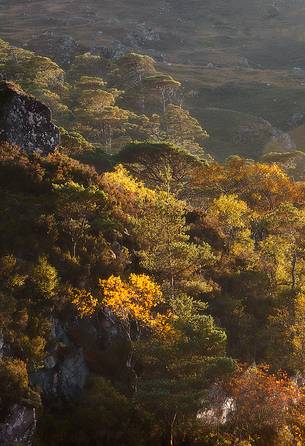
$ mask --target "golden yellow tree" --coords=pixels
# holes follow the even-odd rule
[[[253,258],[254,242],[251,237],[250,222],[253,215],[246,202],[239,199],[237,195],[226,195],[222,194],[212,202],[206,213],[205,220],[206,224],[215,230],[220,239],[223,243],[223,251],[227,256],[240,258],[245,260]]]
[[[122,329],[129,343],[129,352],[126,363],[128,370],[129,368],[131,379],[131,386],[135,392],[137,389],[138,377],[135,368],[134,354],[136,346],[136,342],[140,340],[141,334],[148,329],[159,335],[163,336],[167,334],[172,334],[170,326],[168,322],[169,315],[159,313],[159,308],[164,301],[160,286],[153,281],[150,277],[144,274],[137,275],[131,274],[128,281],[124,281],[119,277],[112,276],[105,280],[101,280],[100,284],[102,291],[102,305],[111,310],[119,322]]]
[[[100,280],[101,296],[95,298],[88,290],[70,289],[70,299],[81,317],[91,317],[97,311],[103,309],[107,309],[119,322],[130,342],[132,342],[140,337],[142,330],[147,329],[153,330],[157,334],[163,335],[170,332],[169,319],[169,315],[160,313],[160,307],[164,302],[164,298],[160,286],[151,279],[148,275],[142,274],[131,274],[128,281],[124,281],[118,276],[111,276],[105,280]]]
[[[134,331],[136,339],[140,336],[141,328],[145,327],[161,333],[169,329],[169,327],[166,321],[166,316],[159,313],[159,307],[164,301],[160,286],[153,281],[148,275],[142,274],[131,274],[128,282],[124,281],[119,276],[112,276],[105,280],[100,280],[100,285],[103,294],[102,301],[102,305],[110,310],[120,321],[130,341],[133,341],[132,330],[133,321],[134,323]]]

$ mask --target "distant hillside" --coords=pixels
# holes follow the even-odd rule
[[[248,120],[243,114],[254,116],[254,122],[264,120],[274,128],[273,137],[279,135],[279,130],[287,132],[305,123],[305,39],[304,34],[305,4],[303,0],[191,0],[187,2],[179,0],[144,0],[114,1],[88,0],[84,3],[76,0],[1,0],[0,5],[0,37],[51,57],[62,65],[68,65],[76,54],[88,50],[115,58],[131,50],[152,55],[166,71],[184,83],[186,105],[204,126],[215,119],[215,111],[209,117],[208,109],[220,109],[219,119],[227,116],[218,127],[233,135],[224,141],[222,135],[215,133],[215,124],[206,125],[211,137],[207,145],[209,150],[220,159],[232,152],[252,155],[263,152],[266,141],[256,140],[255,133],[245,142],[240,136]],[[296,144],[287,137],[280,137],[279,150],[288,150]],[[235,113],[231,117],[229,110]],[[240,119],[236,120],[236,111]]]

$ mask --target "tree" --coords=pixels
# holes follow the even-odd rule
[[[117,64],[119,71],[120,77],[124,85],[130,88],[135,87],[142,83],[144,76],[155,73],[156,69],[155,68],[156,63],[153,58],[148,56],[135,53],[128,53],[120,58],[117,62]]]
[[[305,265],[304,249],[305,245],[304,231],[305,229],[305,211],[303,207],[299,208],[290,203],[283,203],[277,207],[274,211],[268,214],[266,219],[267,225],[267,230],[271,237],[280,237],[283,250],[286,246],[286,268],[288,268],[288,280],[290,284],[292,292],[302,288],[304,283]]]
[[[193,431],[187,428],[195,425],[197,413],[205,407],[206,403],[207,390],[213,380],[223,378],[231,373],[234,367],[233,361],[225,357],[225,345],[226,337],[223,331],[216,327],[212,318],[203,314],[202,311],[205,307],[201,302],[197,302],[184,294],[170,301],[173,314],[173,322],[176,335],[169,340],[155,339],[144,342],[138,345],[138,355],[142,364],[143,372],[139,379],[139,390],[136,397],[146,409],[153,412],[161,430],[161,444],[173,446],[177,438],[184,439],[188,433],[192,437]]]
[[[222,195],[218,198],[214,199],[210,206],[208,207],[205,218],[207,225],[215,229],[217,233],[224,245],[223,253],[234,258],[234,256],[250,260],[254,254],[254,244],[251,235],[250,223],[251,219],[251,212],[246,203],[238,198],[236,195]]]
[[[172,193],[179,198],[185,198],[193,195],[189,187],[189,182],[192,175],[203,167],[203,163],[185,150],[171,144],[165,143],[133,143],[127,145],[118,155],[118,160],[124,163],[131,174],[145,183],[149,187],[166,191]]]
[[[305,294],[298,294],[295,299],[294,304],[294,320],[291,327],[292,336],[293,356],[294,369],[299,371],[300,373],[304,373],[305,369],[305,306]]]
[[[277,299],[277,304],[270,315],[269,314],[267,329],[269,337],[266,358],[270,364],[274,367],[287,370],[288,372],[297,376],[302,376],[305,369],[305,358],[304,354],[305,344],[304,332],[305,326],[305,298],[303,292],[299,292],[293,297],[289,294],[282,295]],[[283,343],[283,338],[286,341]]]
[[[85,89],[87,90],[82,90],[77,94],[78,108],[74,111],[78,114],[85,114],[96,113],[103,110],[106,106],[107,107],[113,106],[115,102],[115,98],[113,94],[105,90],[101,89]]]
[[[73,85],[76,93],[75,96],[82,91],[94,91],[103,90],[107,86],[107,82],[102,79],[101,77],[93,76],[80,76],[78,80],[74,82],[74,84]]]
[[[283,428],[287,428],[294,440],[298,438],[298,429],[294,430],[294,426],[303,425],[304,397],[304,392],[284,374],[271,374],[265,366],[241,369],[232,380],[229,386],[229,391],[234,401],[234,410],[231,411],[228,423],[234,433],[238,438],[245,439],[253,438],[257,440],[257,444],[266,444],[277,445],[279,438],[283,433]],[[293,433],[297,433],[295,438]]]
[[[142,55],[134,53],[130,53],[121,57],[117,62],[117,68],[113,73],[115,78],[124,89],[124,100],[129,106],[135,105],[135,108],[139,108],[143,114],[145,113],[146,107],[145,101],[146,102],[143,80],[145,76],[154,74],[156,71],[154,59],[146,55]]]
[[[89,153],[92,154],[94,149],[92,144],[88,141],[79,133],[74,131],[70,132],[63,128],[60,128],[61,140],[61,145],[62,149],[61,150],[65,155],[72,156],[77,156]]]
[[[262,156],[262,162],[270,164],[276,164],[286,173],[295,180],[304,180],[304,173],[305,155],[304,151],[298,150],[293,151],[285,152],[269,151]]]
[[[100,78],[87,76],[83,76],[75,83],[71,97],[73,104],[73,110],[77,120],[76,129],[79,130],[91,140],[101,142],[111,151],[114,137],[123,136],[128,126],[128,121],[132,113],[122,109],[115,105],[117,100],[122,92],[116,89],[106,89],[106,83]]]
[[[6,255],[0,258],[0,282],[2,291],[7,291],[5,292],[12,293],[16,289],[21,288],[24,284],[26,280],[26,276],[20,272],[16,257],[12,255]]]
[[[111,152],[114,148],[118,149],[120,146],[129,141],[128,134],[126,138],[126,134],[130,126],[129,120],[133,115],[132,113],[117,106],[113,105],[105,105],[101,107],[99,102],[91,109],[80,109],[76,110],[79,122],[79,130],[85,134],[89,139],[101,142],[105,147],[107,152]],[[108,100],[110,97],[110,102],[114,102],[111,94],[105,92],[101,95]]]
[[[140,337],[142,328],[149,328],[161,334],[170,329],[166,323],[166,317],[163,317],[158,311],[158,309],[164,301],[161,289],[150,277],[144,274],[139,275],[131,274],[128,283],[122,281],[120,277],[116,277],[112,276],[106,280],[101,280],[100,285],[102,292],[102,305],[112,311],[115,316],[119,319],[131,344],[133,340],[133,331],[136,339]],[[136,322],[136,326],[132,327],[133,322]]]
[[[114,211],[117,217],[133,236],[137,246],[136,250],[143,268],[161,278],[164,286],[174,292],[175,288],[180,288],[186,291],[199,292],[211,291],[213,284],[205,274],[215,260],[214,256],[209,245],[203,242],[199,245],[190,242],[187,225],[185,220],[186,204],[165,191],[154,191],[146,187],[139,181],[134,180],[120,165],[114,173],[109,173],[104,176],[106,190],[114,202]]]
[[[170,287],[172,294],[178,287],[187,291],[200,292],[207,292],[212,290],[212,283],[204,277],[205,269],[212,265],[215,259],[210,247],[206,242],[199,245],[190,243],[185,218],[185,203],[174,198],[171,194],[162,191],[153,196],[150,201],[146,200],[140,205],[140,209],[134,224],[134,232],[140,248],[138,252],[142,267],[156,274],[165,281],[164,285]]]
[[[90,383],[80,400],[75,402],[71,405],[62,409],[58,407],[54,411],[47,410],[39,422],[35,439],[38,444],[53,446],[90,446],[94,445],[113,446],[119,446],[123,445],[130,446],[146,446],[151,429],[149,415],[139,409],[132,400],[114,388],[112,384],[101,377],[95,377]]]
[[[53,185],[58,197],[58,211],[57,209],[58,224],[62,232],[68,236],[70,244],[70,249],[71,257],[76,259],[78,254],[77,249],[85,245],[85,241],[89,237],[93,222],[97,223],[98,219],[97,213],[105,209],[106,196],[102,190],[95,186],[84,187],[83,185],[71,181],[64,184]]]
[[[133,220],[139,212],[141,203],[146,200],[151,200],[155,193],[155,192],[145,187],[143,183],[134,179],[122,165],[118,165],[113,172],[108,172],[103,175],[102,181],[103,187],[111,202],[112,213],[117,222],[125,231],[131,230]]]
[[[261,271],[265,271],[269,278],[271,287],[274,293],[280,289],[289,285],[289,281],[293,287],[291,280],[292,274],[291,263],[286,261],[293,257],[292,247],[288,240],[283,237],[274,235],[269,235],[259,244],[260,250],[259,249],[258,267]]]
[[[108,318],[112,315],[119,323],[124,335],[128,342],[128,347],[129,351],[126,365],[131,373],[133,378],[132,387],[137,390],[137,374],[135,370],[134,357],[134,345],[143,335],[143,333],[151,331],[155,333],[159,336],[171,335],[171,329],[168,323],[168,318],[166,314],[162,314],[159,310],[161,306],[164,302],[164,298],[160,288],[149,276],[142,274],[141,275],[131,274],[127,283],[119,277],[111,276],[107,279],[99,282],[101,294],[98,298],[94,298],[91,293],[84,290],[71,290],[71,300],[82,317],[86,316],[90,316],[96,311],[103,309],[108,312]]]
[[[1,415],[5,414],[10,408],[13,404],[20,403],[22,399],[26,399],[29,391],[29,383],[26,365],[23,361],[16,359],[10,359],[0,359],[0,411]]]
[[[99,302],[97,298],[96,298],[88,291],[84,289],[74,289],[69,289],[69,293],[71,301],[77,310],[81,318],[92,317],[97,310]]]
[[[89,52],[78,55],[74,58],[73,63],[70,68],[68,72],[68,77],[73,80],[75,80],[82,76],[100,77],[104,74],[105,70],[111,66],[110,61],[104,59],[98,55],[94,55]]]
[[[169,75],[162,74],[157,72],[156,74],[149,76],[144,77],[143,82],[144,87],[148,94],[153,95],[151,96],[157,95],[161,104],[162,112],[165,113],[167,105],[171,103],[180,87],[181,87],[181,83],[173,78]]]
[[[163,129],[166,140],[175,144],[178,146],[183,148],[202,159],[208,158],[202,146],[202,142],[209,137],[207,131],[203,129],[197,120],[189,114],[191,113],[176,105],[169,104],[160,118],[161,129]]]
[[[30,278],[35,290],[41,295],[45,297],[50,299],[54,295],[58,282],[57,272],[55,268],[49,264],[47,259],[44,257],[40,257],[36,266],[32,270]]]
[[[195,177],[194,182],[198,192],[200,191],[204,199],[211,196],[215,198],[222,194],[229,195],[238,195],[238,197],[247,203],[250,208],[255,210],[261,214],[274,210],[279,204],[287,202],[298,203],[302,202],[301,196],[302,194],[300,185],[292,181],[277,164],[270,165],[261,163],[257,163],[237,156],[230,156],[223,165],[214,162],[210,163],[203,169],[205,171]]]

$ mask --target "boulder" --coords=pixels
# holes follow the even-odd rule
[[[34,434],[36,427],[36,413],[35,408],[23,406],[24,405],[14,405],[11,409],[9,414],[6,420],[3,424],[0,424],[0,444],[3,446],[10,446],[14,445],[25,446],[31,446],[32,442],[32,438]]]
[[[53,151],[59,145],[60,139],[59,129],[52,123],[52,118],[50,109],[33,97],[27,94],[12,82],[4,81],[0,83],[0,142],[8,142],[11,144],[20,146],[24,150],[31,152],[36,151],[43,154],[47,154]]]

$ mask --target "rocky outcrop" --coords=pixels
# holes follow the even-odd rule
[[[64,322],[56,318],[51,319],[51,328],[50,347],[43,366],[30,374],[30,382],[32,387],[41,389],[43,398],[49,401],[56,399],[70,401],[77,399],[84,388],[90,373],[90,360],[87,365],[88,355],[88,350],[100,349],[105,350],[121,335],[118,326],[109,313],[104,315],[104,317],[93,317],[89,319],[76,319],[72,317]]]
[[[45,361],[45,367],[33,372],[30,377],[31,385],[35,387],[39,387],[42,391],[45,398],[50,400],[51,399],[58,398],[66,400],[73,400],[79,396],[85,385],[88,376],[88,372],[83,353],[81,349],[76,349],[66,355],[63,359],[59,359],[55,354],[48,356]]]
[[[78,397],[85,386],[89,373],[85,360],[82,348],[76,346],[68,336],[63,324],[59,319],[55,318],[51,320],[51,336],[50,340],[52,347],[49,351],[47,356],[44,361],[44,367],[38,369],[30,374],[30,382],[33,387],[37,387],[41,389],[43,396],[46,400],[58,399],[70,401]]]
[[[34,98],[28,95],[13,83],[4,81],[0,83],[0,142],[6,141],[14,145],[18,145],[23,149],[30,152],[36,151],[45,154],[52,152],[60,142],[60,137],[59,130],[52,122],[51,112],[49,108]]]
[[[274,128],[273,131],[271,139],[269,140],[264,149],[265,153],[272,152],[291,152],[295,150],[296,150],[296,146],[289,133],[284,132],[278,129]]]
[[[132,32],[128,34],[128,37],[130,41],[131,46],[134,47],[140,47],[144,46],[149,42],[157,42],[161,40],[161,38],[159,32],[146,25],[145,23],[141,23],[136,25],[136,29]]]
[[[294,128],[299,126],[304,123],[305,117],[305,113],[303,112],[297,112],[293,114],[288,118],[288,122],[287,122],[289,129],[294,129]]]
[[[85,385],[89,373],[85,361],[83,350],[72,343],[68,336],[62,324],[57,318],[52,321],[51,340],[53,348],[49,350],[48,356],[45,358],[43,367],[31,373],[30,380],[32,386],[41,388],[44,398],[50,400],[56,398],[67,400],[73,400],[79,396]]]
[[[61,66],[68,67],[72,62],[75,56],[82,53],[88,51],[88,48],[82,46],[74,39],[69,35],[60,35],[53,31],[47,31],[45,32],[34,36],[23,46],[28,48],[32,51],[36,52],[52,59]]]
[[[34,434],[36,427],[36,413],[35,408],[32,408],[20,405],[16,405],[12,407],[9,415],[4,423],[0,425],[0,444],[3,446],[10,446],[14,445],[25,446],[31,446],[32,442],[32,438]]]

